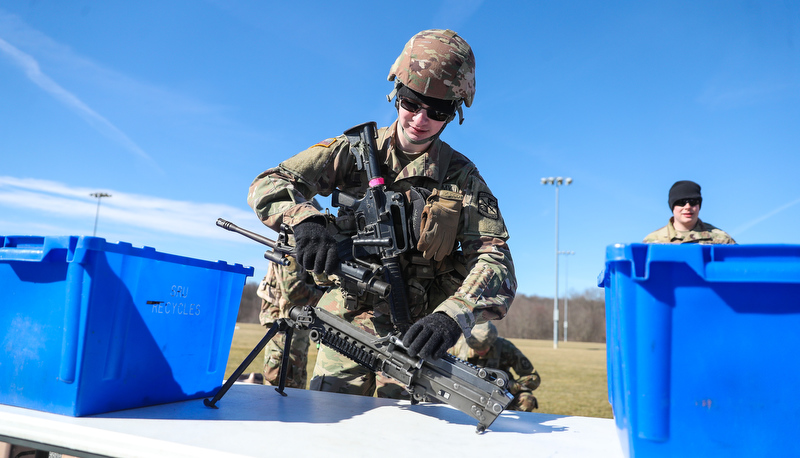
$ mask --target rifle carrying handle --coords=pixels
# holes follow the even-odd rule
[[[366,149],[363,153],[367,155],[365,163],[370,188],[383,184],[383,180],[380,174],[377,158],[377,146],[376,142],[377,134],[377,124],[373,121],[360,124],[349,129],[344,132],[353,147],[359,140]],[[357,151],[357,154],[362,153]]]

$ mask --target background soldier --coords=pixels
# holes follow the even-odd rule
[[[287,257],[290,265],[284,266],[270,261],[267,274],[258,286],[257,294],[262,300],[261,311],[259,317],[261,324],[268,328],[279,318],[288,318],[289,309],[294,306],[315,305],[324,292],[318,288],[309,274],[291,257]],[[285,386],[302,389],[306,387],[309,344],[308,330],[294,330],[293,332]],[[265,361],[263,371],[263,383],[278,386],[280,366],[285,346],[285,335],[281,332],[269,341],[265,348]]]
[[[506,410],[531,411],[538,408],[538,403],[532,392],[537,389],[541,381],[539,374],[526,356],[511,342],[499,336],[496,328],[492,322],[486,322],[475,326],[472,330],[472,335],[468,338],[461,338],[451,350],[451,353],[461,359],[478,366],[503,370],[510,376],[509,390],[515,397],[514,401],[508,406]],[[516,373],[516,379],[512,378]]]
[[[668,201],[669,206],[673,213],[667,225],[645,237],[643,243],[682,244],[687,243],[710,244],[732,244],[736,243],[730,235],[710,224],[702,222],[699,218],[699,214],[702,203],[701,189],[700,185],[694,182],[685,180],[674,183],[669,192]]]
[[[386,191],[405,194],[410,214],[419,216],[406,234],[413,242],[413,248],[398,254],[404,291],[394,287],[388,299],[361,290],[352,282],[331,275],[332,286],[316,305],[379,337],[404,329],[403,342],[411,356],[435,359],[443,356],[462,334],[468,335],[476,322],[503,318],[512,302],[517,285],[507,241],[509,237],[497,201],[472,162],[438,138],[457,113],[462,121],[462,105],[471,106],[475,91],[475,59],[469,44],[454,31],[434,29],[414,34],[392,66],[387,79],[396,83],[388,99],[396,98],[397,120],[390,126],[376,130],[377,166]],[[316,194],[326,196],[338,190],[361,198],[371,186],[365,169],[360,167],[345,135],[321,141],[255,178],[249,189],[248,202],[264,224],[277,231],[285,223],[294,233],[298,263],[315,274],[332,273],[339,264],[337,240],[348,240],[357,230],[353,216],[343,209],[333,223],[309,203]],[[408,397],[403,386],[370,371],[323,345],[317,357],[310,389],[386,397]],[[362,260],[382,264],[382,257],[372,254]],[[392,301],[395,295],[406,295],[407,301]]]

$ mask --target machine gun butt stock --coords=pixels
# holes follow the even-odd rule
[[[422,369],[424,376],[420,376],[413,394],[417,398],[428,396],[450,405],[468,414],[478,421],[477,432],[481,433],[485,431],[513,400],[513,396],[508,392],[508,376],[505,372],[497,370],[486,370],[448,354],[438,360],[425,362]]]

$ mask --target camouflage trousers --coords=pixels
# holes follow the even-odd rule
[[[535,371],[531,374],[521,376],[514,380],[510,387],[509,387],[513,395],[518,391],[533,391],[537,389],[541,383],[541,379],[537,371],[533,370]]]
[[[308,352],[310,343],[308,330],[295,330],[293,333],[287,370],[286,387],[305,389],[307,381]],[[279,332],[268,342],[265,348],[265,358],[263,370],[264,383],[278,387],[281,362],[285,349],[285,336],[284,332]]]
[[[331,392],[398,399],[410,399],[410,395],[401,384],[388,377],[373,372],[324,345],[319,348],[312,378],[309,384],[310,390]],[[340,316],[354,325],[374,335],[384,336],[394,330],[389,316],[375,313],[372,309],[341,313],[339,304],[343,303],[342,296],[339,289],[335,289],[326,293],[317,305],[318,308],[324,308]]]

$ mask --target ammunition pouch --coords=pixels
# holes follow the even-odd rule
[[[430,196],[426,200],[426,204],[421,215],[419,240],[417,244],[417,249],[422,252],[426,259],[435,259],[438,263],[451,253],[455,246],[462,205],[463,193],[445,190],[434,189]]]
[[[419,243],[423,212],[428,198],[432,192],[426,188],[418,187],[412,187],[407,191],[406,196],[408,201],[409,215],[409,234],[411,238],[412,245],[415,246]]]

